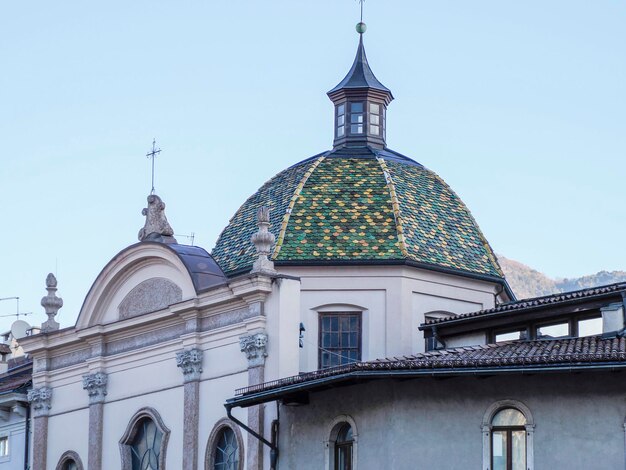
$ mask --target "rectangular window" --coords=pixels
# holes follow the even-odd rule
[[[376,103],[369,103],[369,134],[375,136],[381,136],[381,105]]]
[[[537,333],[536,335],[537,339],[546,338],[560,338],[569,336],[569,323],[558,323],[560,324],[545,325],[537,327]]]
[[[363,103],[361,102],[357,102],[355,103],[351,103],[351,107],[350,109],[351,113],[362,113],[364,109],[363,108]]]
[[[345,104],[342,104],[337,106],[337,118],[336,137],[343,137],[345,134]]]
[[[357,102],[355,103],[350,103],[350,134],[364,134],[364,102]]]
[[[7,436],[3,436],[1,437],[0,438],[0,457],[5,457],[9,455],[9,437]]]
[[[597,335],[602,334],[602,317],[594,318],[580,320],[578,323],[578,336],[583,337]]]
[[[322,313],[319,318],[319,368],[322,369],[356,362],[361,360],[361,313]]]
[[[517,340],[522,339],[523,335],[523,334],[522,330],[518,330],[514,331],[507,331],[499,332],[495,334],[495,342],[500,342],[504,341]]]

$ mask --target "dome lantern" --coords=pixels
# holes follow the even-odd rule
[[[363,37],[366,28],[364,23],[358,23],[357,28],[360,37],[356,57],[350,70],[346,76],[337,86],[327,93],[329,97],[335,106],[334,123],[334,147],[349,146],[355,147],[370,146],[378,148],[386,148],[386,111],[388,104],[394,99],[391,91],[383,85],[374,75],[369,65],[364,48]]]

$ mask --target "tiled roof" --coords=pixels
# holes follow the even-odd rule
[[[603,363],[626,363],[626,339],[622,337],[604,339],[598,335],[589,337],[548,340],[514,341],[478,346],[469,346],[429,352],[405,357],[384,359],[368,362],[363,362],[302,374],[272,382],[237,390],[238,395],[257,393],[321,379],[361,372],[410,371],[436,371],[453,373],[467,369],[490,369],[495,370],[507,367],[528,368],[538,368],[548,366],[558,367],[591,366]]]
[[[0,394],[4,393],[8,393],[16,391],[23,391],[25,394],[25,389],[29,384],[32,378],[32,360],[19,365],[0,375]]]
[[[221,234],[212,255],[228,276],[250,270],[255,258],[255,250],[250,240],[251,235],[257,230],[256,211],[261,205],[268,205],[272,211],[272,230],[277,240],[272,257],[277,263],[320,262],[359,262],[411,261],[423,265],[500,278],[504,277],[493,253],[469,211],[457,195],[435,174],[421,165],[389,149],[381,150],[366,147],[340,149],[306,160],[276,175],[244,203]]]
[[[604,296],[616,293],[622,291],[626,291],[626,283],[618,283],[605,286],[591,288],[528,299],[502,304],[494,308],[488,309],[437,319],[433,319],[424,323],[424,325],[428,325],[439,324],[455,320],[484,316],[485,315],[494,314],[531,309],[547,306],[553,306],[600,296]]]

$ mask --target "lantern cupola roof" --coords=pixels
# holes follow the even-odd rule
[[[356,28],[360,36],[356,57],[350,70],[343,80],[334,88],[327,93],[335,107],[334,120],[334,148],[370,146],[381,149],[386,147],[386,110],[393,97],[392,92],[376,78],[369,65],[363,42],[363,35],[367,26],[361,21]]]
[[[363,35],[361,32],[356,56],[353,64],[347,75],[340,83],[327,93],[329,97],[333,100],[333,95],[344,90],[348,90],[371,89],[379,91],[389,95],[388,101],[393,100],[392,92],[379,81],[374,74],[368,62],[363,41]]]

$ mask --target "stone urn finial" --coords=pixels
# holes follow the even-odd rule
[[[56,296],[57,286],[57,280],[53,273],[49,273],[46,279],[46,287],[48,294],[42,298],[41,303],[45,310],[46,315],[48,315],[48,320],[42,324],[42,332],[58,330],[60,325],[54,318],[57,314],[59,310],[63,305],[63,299]]]
[[[260,273],[275,274],[274,264],[269,258],[276,237],[268,230],[270,226],[270,209],[264,205],[257,210],[257,221],[259,229],[257,232],[252,235],[251,240],[257,251],[257,255],[258,257],[253,266],[252,273]]]
[[[165,243],[170,243],[174,244],[178,241],[173,237],[174,232],[165,215],[165,204],[157,194],[152,194],[147,197],[148,206],[142,210],[142,215],[146,216],[145,226],[139,231],[138,238],[141,241],[155,241]]]

